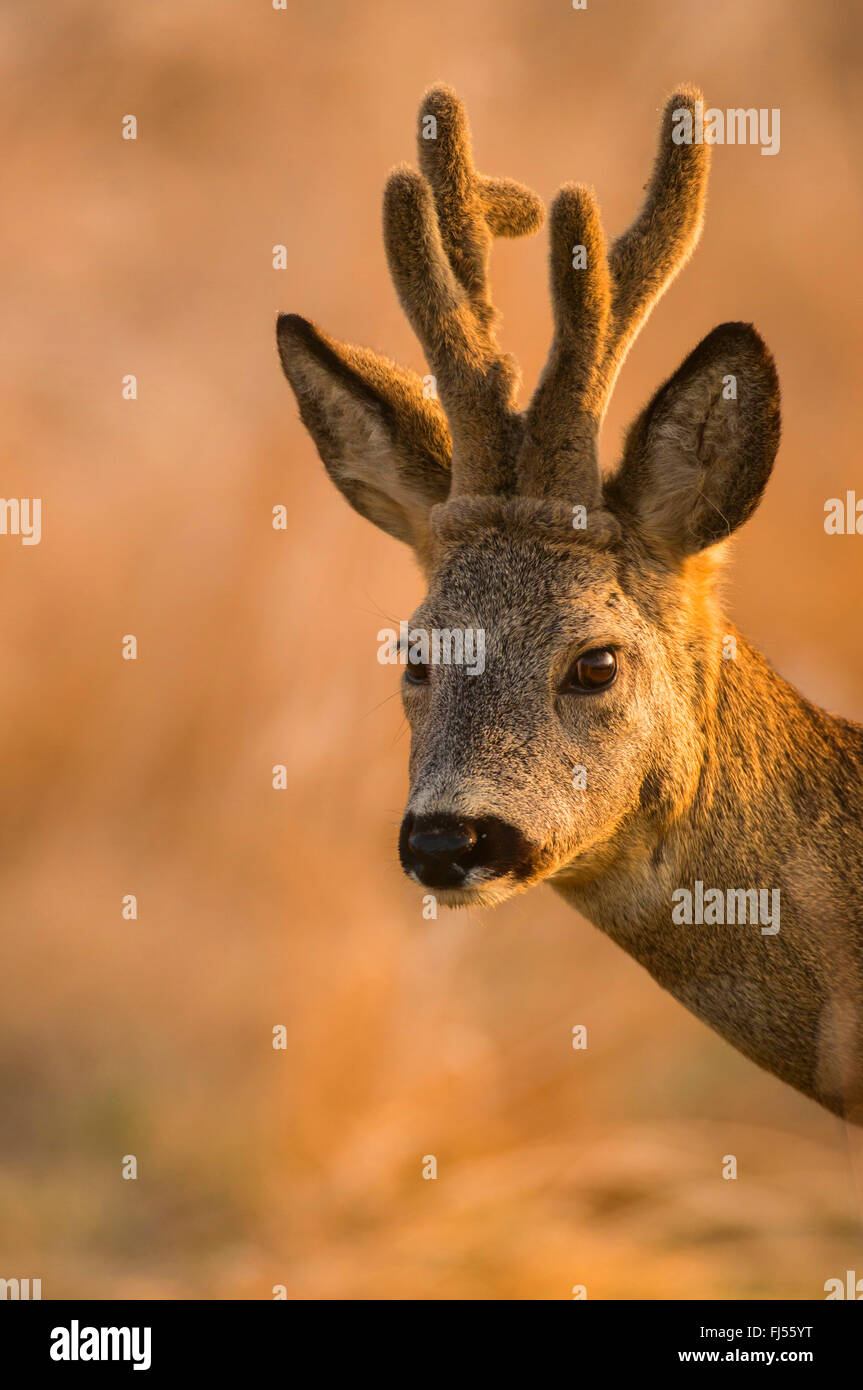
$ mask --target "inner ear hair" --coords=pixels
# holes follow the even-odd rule
[[[297,397],[302,420],[312,436],[331,479],[359,513],[395,537],[422,550],[430,508],[448,497],[450,483],[450,438],[445,416],[436,399],[426,397],[420,377],[368,350],[341,344],[298,315],[281,315],[276,328],[281,363]]]
[[[699,344],[636,419],[627,434],[621,467],[606,486],[606,499],[612,510],[624,514],[650,545],[669,555],[691,555],[726,538],[747,520],[757,506],[771,472],[780,437],[780,391],[772,354],[751,324],[729,323],[717,327]]]

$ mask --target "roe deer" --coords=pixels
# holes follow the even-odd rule
[[[416,550],[429,590],[410,625],[414,633],[473,628],[486,634],[485,672],[430,662],[417,641],[406,655],[403,698],[412,733],[410,796],[398,846],[404,870],[448,905],[493,904],[544,879],[642,964],[675,997],[748,1057],[842,1117],[863,1119],[863,729],[808,704],[728,623],[713,592],[723,541],[753,513],[770,474],[780,435],[779,388],[773,358],[752,325],[726,322],[706,336],[633,422],[615,475],[603,481],[596,448],[601,421],[621,362],[651,309],[691,253],[700,233],[710,153],[706,145],[676,143],[675,112],[692,111],[700,93],[684,87],[665,106],[657,158],[642,209],[628,230],[607,249],[594,195],[585,185],[566,185],[550,214],[550,274],[555,330],[548,360],[527,410],[516,410],[517,368],[498,348],[487,271],[492,237],[534,233],[544,217],[540,199],[516,182],[481,176],[474,167],[465,113],[452,90],[439,85],[428,92],[419,111],[419,171],[398,167],[386,183],[383,228],[391,277],[431,367],[440,403],[414,374],[365,349],[340,344],[297,315],[278,318],[280,360],[329,475],[357,512]],[[700,905],[695,917],[678,907],[688,896]]]

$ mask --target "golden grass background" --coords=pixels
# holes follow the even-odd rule
[[[730,0],[719,7],[653,0],[589,0],[588,10],[517,0],[292,4],[276,13],[267,0],[68,3],[57,8],[0,4],[4,173],[3,495],[44,498],[42,545],[0,538],[3,942],[0,1008],[0,1277],[42,1277],[44,1296],[267,1298],[278,1283],[294,1298],[565,1298],[581,1283],[592,1297],[823,1297],[824,1280],[863,1267],[860,1195],[845,1127],[734,1053],[545,888],[493,912],[424,919],[394,855],[408,756],[393,670],[375,662],[377,628],[413,611],[421,586],[407,551],[354,516],[327,482],[276,362],[273,326],[278,310],[295,310],[421,370],[423,362],[388,281],[379,231],[380,193],[389,167],[412,156],[415,107],[429,82],[450,81],[469,104],[480,169],[524,179],[548,200],[565,179],[593,181],[612,235],[634,214],[652,158],[658,107],[678,81],[701,83],[710,105],[781,108],[782,153],[717,148],[703,245],[642,335],[621,377],[603,442],[609,467],[626,421],[697,340],[720,320],[753,319],[776,353],[784,390],[784,443],[763,507],[741,537],[728,591],[733,618],[812,699],[863,719],[859,538],[824,536],[823,501],[863,482],[860,465],[862,13],[839,0]],[[529,388],[543,363],[550,331],[543,235],[494,249],[494,289]],[[291,791],[271,790],[272,764],[287,764]],[[588,1053],[571,1051],[572,1024],[589,1026]],[[123,634],[138,635],[139,661],[120,660]],[[123,894],[138,894],[139,921],[121,919]],[[121,377],[138,375],[139,400],[121,400]],[[137,143],[119,138],[125,113],[139,119]],[[726,1153],[738,1155],[739,1181],[719,1177]],[[138,1157],[139,1181],[121,1181],[121,1159]],[[420,1179],[424,1154],[437,1155],[439,1180]],[[289,269],[271,269],[273,244],[287,245]],[[275,503],[289,509],[287,533],[270,526]],[[288,1026],[288,1050],[272,1050],[271,1029]]]

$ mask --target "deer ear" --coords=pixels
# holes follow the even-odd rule
[[[296,395],[302,418],[334,483],[358,512],[386,532],[423,552],[429,512],[432,506],[447,499],[450,483],[450,439],[445,417],[436,399],[425,399],[421,378],[369,351],[337,343],[310,322],[297,315],[283,315],[278,318],[277,338],[281,364]]]
[[[619,471],[606,487],[609,506],[627,516],[648,541],[664,551],[679,555],[692,554],[727,537],[751,515],[759,501],[771,471],[780,436],[780,392],[774,360],[752,325],[730,322],[715,329],[696,348],[657,393],[629,430]]]

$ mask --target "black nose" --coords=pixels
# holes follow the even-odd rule
[[[412,872],[425,885],[439,887],[456,887],[461,884],[476,855],[479,839],[477,830],[472,822],[449,816],[415,818],[411,816],[405,818],[400,839],[400,855],[406,872]]]
[[[408,847],[423,862],[442,866],[460,862],[475,846],[478,838],[477,833],[469,822],[461,822],[451,825],[433,824],[425,828],[415,828],[408,838]]]
[[[534,858],[532,848],[516,828],[492,817],[470,819],[449,815],[426,815],[417,817],[408,812],[402,824],[399,843],[399,854],[404,871],[428,887],[461,887],[470,870],[480,868],[488,870],[487,879],[512,871],[526,873]]]

